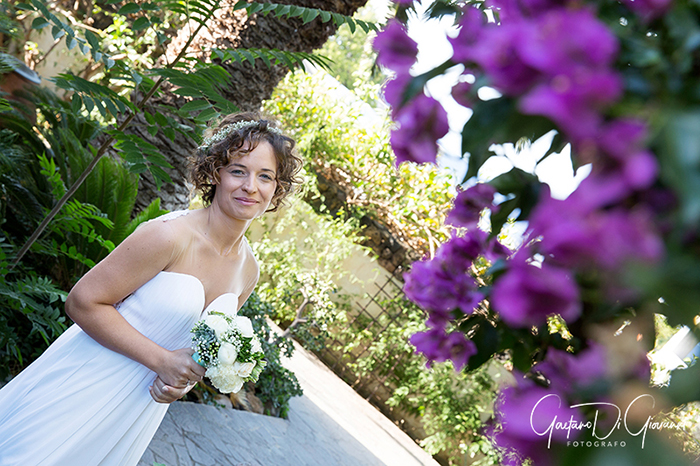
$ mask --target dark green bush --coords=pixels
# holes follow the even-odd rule
[[[289,410],[289,400],[294,396],[301,396],[303,393],[295,374],[281,365],[281,356],[289,357],[293,354],[294,348],[293,343],[290,339],[281,337],[273,333],[266,317],[274,312],[271,305],[261,300],[254,291],[238,313],[251,319],[255,331],[261,342],[267,363],[255,386],[255,394],[263,402],[265,409],[265,414],[286,418]]]

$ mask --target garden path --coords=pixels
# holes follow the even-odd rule
[[[152,466],[155,462],[173,466],[357,466],[365,465],[412,466],[439,466],[436,462],[409,437],[324,365],[316,356],[295,344],[296,349],[292,358],[284,360],[284,365],[296,374],[305,394],[291,400],[288,420],[241,411],[183,402],[174,403],[138,466]]]

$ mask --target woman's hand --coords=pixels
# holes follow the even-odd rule
[[[149,389],[150,394],[155,401],[159,403],[169,404],[181,398],[193,388],[196,384],[196,382],[189,385],[183,388],[179,388],[171,386],[162,381],[161,377],[156,377]]]
[[[175,388],[182,389],[195,384],[201,380],[205,374],[206,369],[195,362],[192,358],[194,351],[191,347],[175,350],[170,352],[156,371],[160,380],[165,384]]]

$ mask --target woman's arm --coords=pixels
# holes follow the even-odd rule
[[[119,302],[168,266],[177,242],[177,234],[168,222],[154,222],[144,225],[127,238],[109,255],[81,278],[68,295],[66,302],[66,313],[89,335],[99,343],[142,364],[157,373],[162,380],[175,387],[185,387],[188,380],[199,381],[204,374],[204,369],[190,358],[191,348],[169,351],[150,340],[128,323],[114,307],[114,303]]]

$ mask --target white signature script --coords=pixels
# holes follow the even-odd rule
[[[534,433],[540,436],[548,435],[548,449],[551,444],[552,435],[555,430],[568,432],[566,438],[570,438],[571,431],[590,430],[593,437],[599,440],[605,440],[617,429],[623,427],[632,437],[642,436],[641,448],[644,448],[647,430],[659,430],[667,428],[676,429],[683,429],[682,424],[670,421],[652,422],[652,416],[648,416],[646,421],[638,431],[634,432],[629,429],[627,418],[632,406],[640,400],[647,398],[651,398],[651,407],[655,408],[655,398],[649,394],[644,394],[637,397],[628,405],[623,417],[622,411],[616,404],[604,402],[594,402],[571,405],[570,408],[577,408],[587,406],[595,406],[613,408],[617,411],[617,418],[611,429],[607,432],[598,433],[597,425],[599,410],[596,409],[593,421],[579,421],[575,419],[573,413],[568,421],[561,421],[555,414],[547,428],[540,432],[535,427],[533,421],[536,417],[538,406],[545,400],[551,397],[556,397],[561,408],[561,398],[556,394],[548,394],[540,399],[532,409],[530,417],[530,425]]]

